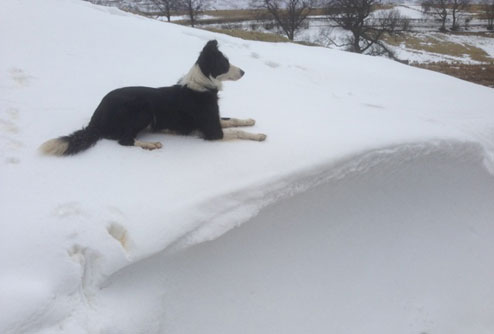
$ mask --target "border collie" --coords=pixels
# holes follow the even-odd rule
[[[136,146],[149,150],[160,149],[163,145],[159,142],[145,142],[137,140],[135,136],[148,127],[153,131],[166,131],[186,135],[197,132],[206,140],[219,140],[242,139],[258,141],[265,141],[266,135],[262,134],[252,134],[236,129],[222,130],[226,128],[245,126],[253,126],[256,121],[249,119],[219,118],[218,93],[222,88],[222,82],[228,80],[238,81],[244,74],[243,70],[230,64],[228,59],[219,51],[217,40],[212,40],[207,43],[201,52],[195,64],[185,76],[174,86],[158,88],[144,87],[124,87],[110,92],[103,98],[86,127],[69,135],[50,140],[41,145],[40,149],[44,154],[60,156],[76,154],[93,146],[98,140],[103,138],[117,140],[119,144],[126,146]]]

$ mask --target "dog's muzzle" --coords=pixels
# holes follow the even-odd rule
[[[225,81],[229,80],[234,81],[238,80],[245,75],[245,72],[241,69],[240,68],[233,65],[230,65],[230,68],[228,72],[217,77],[217,79],[221,81]]]

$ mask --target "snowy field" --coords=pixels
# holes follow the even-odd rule
[[[249,6],[250,0],[211,0],[210,2],[211,6],[215,9],[242,9],[249,8]]]
[[[440,33],[438,23],[434,21],[434,17],[423,13],[421,6],[408,4],[397,5],[390,9],[373,11],[372,15],[376,17],[383,15],[391,10],[399,12],[402,17],[410,19],[411,31],[404,33],[391,43],[387,43],[389,49],[393,51],[398,59],[422,64],[427,63],[440,62],[470,64],[491,64],[494,60],[494,35],[486,33],[485,26],[486,22],[473,18],[468,29],[461,24],[460,34]],[[335,26],[334,22],[329,21],[325,16],[310,16],[307,23],[307,27],[302,28],[295,36],[295,40],[311,43],[335,49],[345,50],[351,33]],[[277,33],[284,36],[283,32],[279,31],[275,28],[266,31],[266,26],[254,20],[250,20],[242,22],[203,25],[203,27],[211,26],[218,28],[249,30],[255,30],[267,33]],[[183,16],[177,16],[174,20],[187,18]],[[405,42],[413,40],[412,46]],[[204,19],[213,17],[204,15]],[[451,25],[450,19],[446,25]],[[462,23],[465,16],[461,16]]]
[[[412,48],[403,41],[397,45],[387,43],[388,47],[393,51],[398,59],[421,63],[442,62],[472,64],[492,63],[494,59],[494,35],[481,35],[475,33],[486,29],[472,28],[465,31],[462,27],[462,31],[468,34],[449,34],[439,33],[437,29],[431,28],[430,23],[423,21],[418,22],[412,20],[423,20],[428,18],[420,12],[419,6],[397,6],[393,9],[398,10],[401,15],[412,19],[411,24],[412,30],[398,37],[399,41],[413,39],[417,42]],[[296,40],[309,42],[335,49],[346,49],[345,44],[350,33],[340,28],[330,26],[329,22],[325,20],[311,20],[307,29],[302,29],[296,37]],[[465,53],[455,54],[456,49],[463,49]],[[483,55],[481,61],[474,56],[479,53]],[[472,24],[481,24],[473,19]],[[381,11],[376,11],[373,15],[378,15]],[[420,25],[427,25],[426,29]]]
[[[398,59],[405,61],[421,63],[443,62],[452,63],[475,64],[481,64],[492,63],[494,60],[494,35],[464,35],[446,34],[435,31],[430,32],[408,32],[397,39],[401,42],[396,45],[387,44],[389,49],[393,51]],[[347,47],[347,39],[350,35],[349,32],[337,27],[333,27],[325,20],[317,19],[313,19],[308,21],[308,27],[299,31],[296,35],[295,40],[298,41],[307,42],[337,50],[345,50]],[[257,31],[268,33],[278,33],[282,34],[275,29],[267,30],[260,26],[254,21],[244,21],[246,22],[221,25],[223,24],[212,24],[211,26],[218,28],[231,28],[243,30],[251,30],[253,26],[257,27]],[[405,42],[408,38],[416,41],[416,45],[410,48]],[[466,52],[458,54],[451,54],[456,49],[462,49]],[[480,52],[482,56],[480,60],[474,56]],[[442,52],[432,50],[436,48]],[[448,46],[454,50],[448,50]],[[208,25],[203,25],[203,27],[208,27]],[[443,46],[447,43],[447,47]]]
[[[0,333],[204,334],[257,333],[485,334],[494,332],[494,224],[494,116],[492,112],[494,90],[380,58],[293,44],[252,42],[149,19],[76,0],[3,0],[0,4],[0,260]],[[207,142],[197,138],[148,133],[143,138],[164,143],[163,149],[150,152],[104,140],[80,155],[64,158],[41,157],[36,148],[47,139],[66,134],[85,125],[102,97],[113,88],[131,85],[160,86],[173,84],[192,66],[205,42],[217,38],[224,53],[247,73],[240,81],[226,84],[221,101],[222,116],[257,119],[254,131],[268,134],[267,142]]]

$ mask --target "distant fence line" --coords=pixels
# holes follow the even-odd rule
[[[238,28],[245,27],[249,27],[254,30],[262,27],[266,27],[266,30],[271,30],[276,23],[270,19],[262,19],[242,18],[236,17],[234,18],[223,18],[198,20],[198,25],[206,27],[209,26],[235,26]],[[433,19],[403,19],[399,21],[399,25],[403,26],[406,22],[409,25],[407,30],[420,32],[427,31],[440,31],[441,23]],[[307,25],[311,27],[328,28],[338,28],[337,24],[331,21],[330,17],[318,17],[309,17],[308,20]],[[468,23],[466,30],[471,29],[485,30],[487,33],[487,20],[480,20],[476,19]],[[380,19],[375,19],[376,27],[379,26]],[[465,30],[464,24],[462,29]],[[450,24],[453,22],[446,22]]]

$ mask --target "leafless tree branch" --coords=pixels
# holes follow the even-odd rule
[[[304,25],[308,16],[313,8],[316,0],[251,0],[251,7],[257,9],[266,11],[279,29],[286,35],[289,40],[293,40],[296,34]]]
[[[391,50],[387,47],[383,41],[384,37],[396,35],[409,28],[409,20],[402,18],[398,12],[394,10],[386,11],[376,15],[372,13],[376,6],[381,4],[381,0],[328,0],[325,5],[327,15],[329,20],[333,22],[339,27],[350,32],[350,46],[349,50],[358,53],[369,53],[373,54],[383,52],[392,58],[396,59]]]

